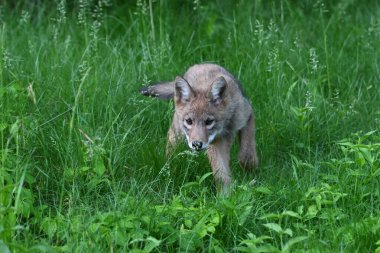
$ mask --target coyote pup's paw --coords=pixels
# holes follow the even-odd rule
[[[256,152],[240,152],[239,155],[239,162],[241,166],[242,167],[246,170],[251,170],[258,167],[259,163],[259,161]]]

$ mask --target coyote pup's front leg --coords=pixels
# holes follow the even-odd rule
[[[230,153],[232,142],[232,138],[221,138],[216,141],[211,145],[207,151],[210,162],[212,169],[215,181],[217,187],[221,187],[223,193],[228,193],[229,187],[232,181],[231,178],[231,174],[229,165],[230,159]]]
[[[257,167],[259,162],[258,159],[256,150],[255,131],[254,115],[252,111],[245,127],[244,127],[239,131],[240,143],[239,155],[238,156],[240,165],[245,169],[248,170],[252,169],[255,167]]]
[[[172,152],[175,147],[176,147],[178,142],[181,137],[181,131],[179,126],[178,125],[178,120],[176,114],[174,114],[173,119],[171,126],[168,131],[167,137],[166,154],[168,157]]]

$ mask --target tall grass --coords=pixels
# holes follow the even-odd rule
[[[0,27],[0,142],[0,252],[171,252],[232,251],[255,252],[376,252],[380,250],[380,140],[379,43],[380,33],[379,4],[375,1],[294,2],[290,1],[137,1],[133,3],[105,1],[61,1],[52,3],[22,1],[5,3],[1,6]],[[195,155],[182,146],[170,157],[165,157],[166,134],[173,112],[173,104],[144,98],[137,93],[138,88],[152,81],[169,80],[185,71],[191,64],[208,61],[224,65],[241,81],[245,94],[252,102],[256,114],[258,147],[261,164],[258,173],[248,174],[241,170],[236,160],[237,146],[233,147],[231,168],[235,179],[234,192],[227,198],[217,197],[206,155]]]

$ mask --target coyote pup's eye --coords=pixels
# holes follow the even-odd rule
[[[188,125],[192,125],[192,123],[193,123],[191,118],[189,118],[185,120]]]
[[[205,124],[208,126],[212,125],[214,122],[214,120],[209,118],[207,120],[206,118]]]

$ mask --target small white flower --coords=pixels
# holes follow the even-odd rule
[[[318,57],[316,53],[316,49],[315,48],[311,48],[309,51],[310,57],[310,64],[312,72],[312,73],[316,73],[318,69],[318,64],[319,62]]]

